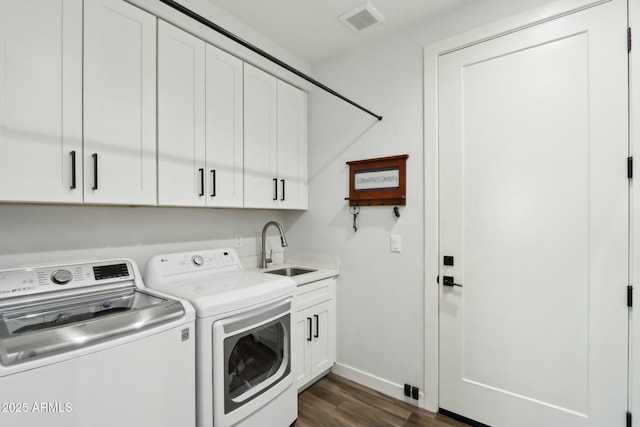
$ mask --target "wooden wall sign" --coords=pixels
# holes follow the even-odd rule
[[[406,160],[409,156],[405,154],[396,156],[345,162],[350,166],[349,181],[349,197],[345,198],[351,206],[394,205],[406,205]]]

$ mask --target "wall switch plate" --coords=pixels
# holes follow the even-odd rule
[[[390,251],[398,253],[401,252],[401,236],[399,235],[391,235],[390,240]]]
[[[243,245],[242,240],[242,236],[240,235],[236,235],[235,238],[235,248],[242,248]]]

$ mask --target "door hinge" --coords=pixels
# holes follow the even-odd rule
[[[627,288],[627,307],[632,307],[633,305],[633,286],[631,285],[630,284]]]
[[[633,157],[631,156],[630,155],[627,159],[627,177],[628,179],[632,179],[633,177]]]
[[[632,416],[631,412],[627,412],[626,415],[626,426],[628,427],[632,427]]]
[[[628,53],[632,52],[631,51],[632,45],[632,31],[630,27],[628,27],[627,32],[627,45]]]

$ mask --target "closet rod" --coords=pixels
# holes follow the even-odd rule
[[[173,0],[158,0],[161,2],[221,34],[239,44],[258,54],[263,57],[298,76],[318,87],[359,109],[376,118],[380,121],[382,117],[365,108],[335,91],[314,79],[252,44],[205,18]]]

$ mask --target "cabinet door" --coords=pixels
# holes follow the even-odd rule
[[[243,207],[243,201],[243,61],[211,45],[206,45],[206,159],[207,187],[206,206],[235,207]]]
[[[82,197],[82,113],[82,0],[34,0],[28,1],[0,0],[0,199],[6,201],[61,202],[82,202]]]
[[[85,202],[121,204],[155,204],[157,200],[156,186],[156,18],[149,14],[121,0],[93,0],[85,2],[84,39],[84,140]]]
[[[163,21],[159,21],[158,26],[158,203],[162,205],[187,206],[205,206],[205,201],[205,104],[205,42]]]
[[[335,339],[333,301],[328,300],[297,312],[294,331],[292,357],[293,369],[298,390],[314,380],[320,375],[329,370],[335,361],[335,351],[334,347]]]
[[[306,93],[282,81],[278,81],[277,86],[278,90],[277,97],[277,133],[278,145],[277,160],[278,177],[280,188],[279,195],[279,207],[289,209],[307,209],[308,205],[307,178],[307,102]]]
[[[312,317],[313,329],[313,339],[311,353],[311,377],[314,378],[330,368],[333,364],[332,351],[331,323],[330,302],[324,302],[313,307]]]
[[[311,348],[313,337],[313,320],[311,311],[308,309],[296,313],[296,321],[293,333],[292,342],[292,367],[298,390],[311,380]]]
[[[244,155],[244,206],[251,208],[278,208],[277,153],[277,124],[276,120],[277,108],[277,79],[270,75],[252,66],[245,64],[244,111],[244,134],[245,138]]]

